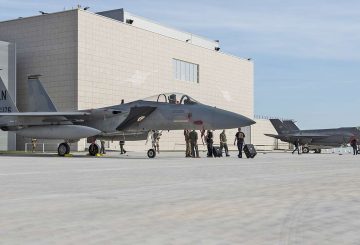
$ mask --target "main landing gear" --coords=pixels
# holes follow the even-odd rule
[[[91,156],[95,156],[99,153],[100,149],[99,145],[95,144],[97,143],[92,143],[89,147],[89,153]]]
[[[155,158],[156,156],[156,151],[153,149],[149,149],[147,153],[147,156],[150,158]]]
[[[58,147],[58,155],[60,156],[64,156],[70,153],[70,147],[68,143],[64,142],[65,143],[61,143]]]
[[[96,156],[99,152],[100,148],[99,145],[95,144],[97,143],[92,143],[89,147],[89,154],[92,156]]]
[[[309,153],[310,150],[309,147],[305,147],[305,145],[302,149],[302,153],[306,154]]]

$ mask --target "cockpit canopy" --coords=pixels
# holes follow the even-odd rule
[[[161,94],[149,97],[144,99],[144,101],[159,102],[163,103],[176,104],[182,104],[189,105],[198,104],[198,102],[189,96],[185,94],[179,93],[163,93],[165,94]]]

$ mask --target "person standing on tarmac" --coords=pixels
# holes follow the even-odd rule
[[[124,150],[125,141],[119,141],[120,149],[121,153],[119,154],[125,154],[126,152],[125,148]]]
[[[105,142],[106,141],[102,140],[99,142],[101,143],[100,154],[106,154],[105,149]]]
[[[32,152],[34,153],[36,151],[37,139],[33,138],[31,141],[32,147]]]
[[[161,135],[161,134],[158,130],[154,130],[152,136],[152,146],[155,151],[159,154],[160,153],[159,148],[159,142]]]
[[[191,157],[191,150],[190,139],[189,137],[190,131],[186,129],[185,128],[184,133],[186,147],[186,151],[185,153],[186,157]]]
[[[227,157],[231,156],[229,154],[227,142],[227,139],[226,134],[224,129],[220,135],[220,150],[221,154],[224,148],[225,150],[226,157]]]
[[[241,158],[242,158],[243,145],[244,143],[245,135],[241,130],[241,128],[238,128],[238,132],[236,133],[235,138],[234,144],[235,146],[237,142],[238,151],[239,151],[238,157]]]
[[[213,132],[210,130],[207,131],[206,140],[207,148],[208,150],[207,157],[213,157]]]
[[[292,153],[293,155],[297,150],[298,154],[300,154],[299,143],[299,139],[297,139],[294,143],[295,148]]]
[[[350,142],[351,147],[352,145],[353,151],[353,155],[358,155],[358,151],[357,142],[356,138],[353,138]]]
[[[199,158],[198,144],[197,143],[198,139],[198,135],[196,131],[194,130],[193,130],[189,133],[189,137],[191,146],[191,156],[194,158]]]

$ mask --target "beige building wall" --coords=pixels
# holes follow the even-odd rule
[[[78,103],[79,109],[84,109],[108,106],[120,103],[122,98],[127,102],[166,92],[180,92],[188,94],[201,102],[239,113],[252,118],[253,114],[253,63],[249,61],[201,47],[148,31],[99,15],[79,10],[79,60]],[[199,64],[199,83],[180,81],[174,78],[173,58],[193,63]],[[183,132],[164,132],[161,141],[161,148],[171,150],[179,150],[184,148]],[[126,142],[129,148],[146,149],[144,142]],[[231,140],[235,134],[234,130],[228,133]],[[218,142],[219,131],[215,133],[215,142]],[[113,145],[118,147],[117,142]]]
[[[77,33],[78,26],[77,23],[78,10],[70,11],[46,15],[37,16],[9,21],[0,22],[0,40],[16,43],[17,51],[17,105],[20,111],[27,111],[27,76],[30,74],[43,74],[41,79],[45,88],[59,110],[72,110],[77,109]],[[17,144],[17,149],[24,149],[24,143],[31,140],[18,137]]]

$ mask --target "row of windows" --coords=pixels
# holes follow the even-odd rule
[[[174,79],[179,80],[193,82],[199,83],[199,65],[197,64],[187,62],[175,59],[173,59],[173,65],[174,75]]]

